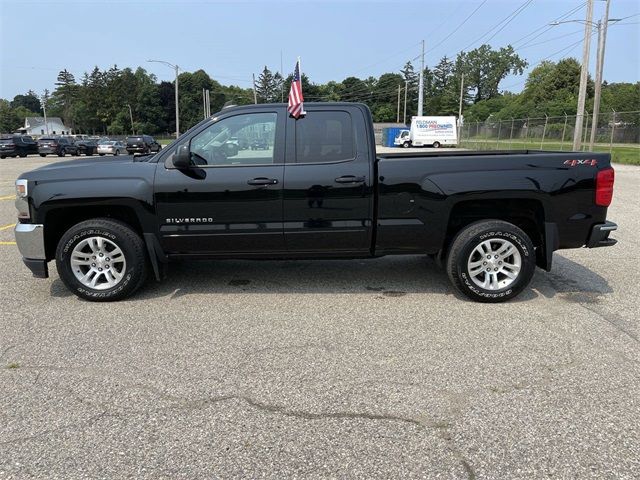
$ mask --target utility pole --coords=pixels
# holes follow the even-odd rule
[[[254,105],[255,104],[259,103],[257,101],[256,85],[255,80],[255,74],[252,74],[253,81],[252,85],[253,85]]]
[[[425,58],[425,42],[423,39],[422,44],[421,67],[419,78],[419,86],[418,107],[418,111],[417,116],[423,116],[423,100],[424,80]]]
[[[129,104],[127,104],[129,111],[130,115],[131,127],[132,135],[135,135],[134,125],[132,112],[131,105]]]
[[[179,87],[178,82],[179,70],[179,66],[170,63],[162,60],[147,60],[148,62],[161,63],[175,70],[175,112],[176,128],[175,135],[177,139],[180,133],[179,118]]]
[[[44,116],[44,120],[46,132],[47,136],[49,133],[49,128],[47,119],[46,106],[47,100],[48,102],[49,93],[47,89],[45,89],[41,99],[41,103],[43,111]]]
[[[397,118],[396,123],[399,123],[400,113],[400,102],[401,90],[401,86],[399,83],[398,87],[398,91],[397,108]]]
[[[573,146],[573,151],[579,151],[581,147],[582,130],[584,121],[584,112],[585,106],[588,75],[590,48],[590,43],[592,30],[593,6],[594,0],[587,0],[587,11],[585,23],[585,27],[583,45],[583,56],[582,60],[579,93],[576,118],[574,131]]]
[[[593,151],[598,122],[603,71],[604,58],[606,39],[607,29],[609,21],[608,17],[609,13],[610,0],[606,0],[605,12],[602,20],[599,21],[597,25],[598,31],[598,45],[596,65],[596,73],[594,99],[594,106],[590,139],[589,150]]]
[[[464,81],[464,73],[462,73],[461,78],[460,96],[459,103],[458,125],[458,143],[460,140],[461,131],[462,123],[462,111],[463,103]]]
[[[408,80],[405,80],[405,86],[404,105],[404,109],[403,122],[406,126],[407,105],[407,96],[408,84]]]

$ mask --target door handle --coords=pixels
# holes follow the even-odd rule
[[[278,180],[273,178],[259,177],[257,178],[251,179],[246,182],[250,185],[257,186],[262,186],[273,185],[278,184]]]
[[[334,182],[339,183],[345,184],[350,183],[364,183],[365,181],[365,177],[363,176],[346,175],[336,178]]]

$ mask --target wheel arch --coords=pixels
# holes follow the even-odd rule
[[[444,240],[440,256],[445,257],[453,239],[461,230],[473,223],[484,220],[502,220],[515,225],[524,231],[530,238],[536,249],[536,265],[549,271],[551,267],[551,254],[557,247],[556,243],[557,229],[553,228],[555,224],[547,222],[543,203],[537,199],[518,198],[496,199],[464,200],[455,204],[450,211]]]
[[[44,218],[44,225],[46,226],[44,230],[45,252],[47,261],[53,259],[55,255],[57,245],[60,239],[65,232],[74,225],[84,221],[96,218],[106,218],[120,221],[126,224],[131,228],[143,239],[143,230],[141,222],[133,207],[122,205],[89,205],[83,206],[79,205],[74,207],[62,206],[52,208],[48,210]]]

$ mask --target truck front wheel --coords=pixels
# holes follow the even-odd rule
[[[56,266],[60,277],[69,290],[79,297],[91,301],[111,301],[123,299],[135,292],[143,283],[146,277],[146,258],[143,240],[129,226],[121,222],[103,218],[99,218],[81,222],[70,228],[59,241],[56,252]]]
[[[455,287],[462,293],[475,301],[493,303],[506,301],[518,295],[530,282],[535,269],[535,252],[533,244],[525,232],[511,223],[495,220],[475,222],[460,231],[453,240],[446,264],[449,277]]]
[[[406,141],[402,144],[403,148],[409,148],[411,145],[412,144],[408,141]]]

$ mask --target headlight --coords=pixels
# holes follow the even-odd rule
[[[15,205],[18,212],[18,218],[21,220],[28,220],[30,217],[30,213],[28,199],[28,183],[26,179],[19,179],[15,181],[16,194],[16,198]]]
[[[28,181],[24,179],[18,179],[15,183],[16,195],[17,197],[22,198],[27,197],[28,193]]]

